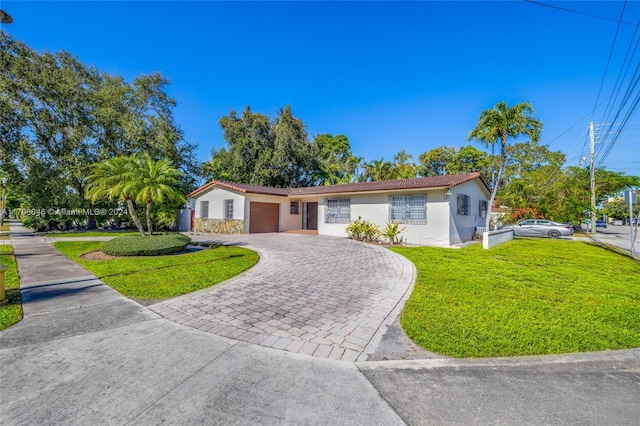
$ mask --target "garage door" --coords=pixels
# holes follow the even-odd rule
[[[279,204],[275,203],[268,203],[250,202],[250,225],[249,233],[256,233],[279,232]]]

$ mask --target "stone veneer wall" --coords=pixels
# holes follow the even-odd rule
[[[226,220],[224,219],[209,219],[195,218],[194,232],[221,234],[243,234],[244,230],[244,221],[239,219]]]

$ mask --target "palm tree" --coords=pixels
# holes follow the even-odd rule
[[[356,155],[351,154],[347,160],[347,165],[348,173],[354,176],[354,180],[361,181],[363,173],[358,173],[364,166],[364,157],[354,156]]]
[[[136,214],[133,199],[137,191],[136,190],[137,181],[134,163],[133,163],[130,157],[118,156],[92,165],[90,174],[88,176],[88,183],[85,192],[86,196],[92,203],[102,198],[117,199],[126,201],[128,209],[133,221],[142,236],[144,236],[144,230],[140,221]]]
[[[392,162],[384,161],[383,157],[382,159],[378,160],[374,160],[369,163],[365,164],[365,168],[364,175],[367,181],[378,181],[383,180],[394,179],[394,170]]]
[[[175,187],[181,174],[172,164],[170,160],[164,159],[154,160],[150,155],[146,154],[132,156],[135,167],[135,174],[138,181],[138,188],[136,199],[137,202],[146,202],[146,215],[148,234],[152,236],[151,207],[154,202],[161,202],[167,199],[174,200],[180,202],[186,201],[186,197],[179,191]]]
[[[500,141],[500,148],[499,167],[497,176],[493,182],[490,200],[488,206],[489,211],[486,217],[486,228],[488,232],[491,218],[490,212],[504,171],[506,160],[506,150],[508,138],[517,138],[522,135],[528,136],[533,143],[538,143],[542,127],[542,122],[532,116],[534,107],[528,102],[523,102],[510,107],[503,101],[496,104],[493,108],[482,111],[479,117],[477,126],[468,134],[468,140],[476,139],[486,147],[493,146]]]
[[[416,165],[410,160],[413,160],[413,156],[409,154],[403,149],[394,156],[394,169],[396,178],[404,179],[415,178],[416,176]]]

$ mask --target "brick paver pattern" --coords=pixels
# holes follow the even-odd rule
[[[242,245],[260,252],[261,259],[257,265],[242,275],[208,289],[149,306],[154,311],[167,319],[211,333],[242,341],[282,350],[326,358],[355,361],[364,350],[380,326],[409,288],[412,273],[400,257],[385,248],[334,237],[276,234],[251,234],[236,236],[192,236],[193,240]]]

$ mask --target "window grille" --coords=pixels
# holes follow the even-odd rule
[[[227,220],[233,219],[233,199],[226,199],[228,200],[224,200],[225,216],[224,218]]]
[[[291,201],[293,202],[290,202],[290,214],[297,215],[299,214],[299,202],[295,201]]]
[[[396,195],[390,196],[389,207],[389,220],[394,223],[415,224],[426,224],[426,195],[422,194],[420,195]]]
[[[470,215],[470,197],[467,195],[462,194],[458,194],[457,197],[457,214],[459,215],[463,215],[467,216]]]
[[[204,219],[205,219],[209,217],[209,201],[200,201],[200,217]]]
[[[329,199],[326,201],[325,212],[325,223],[349,223],[351,218],[350,211],[350,199],[345,198],[343,199]]]

